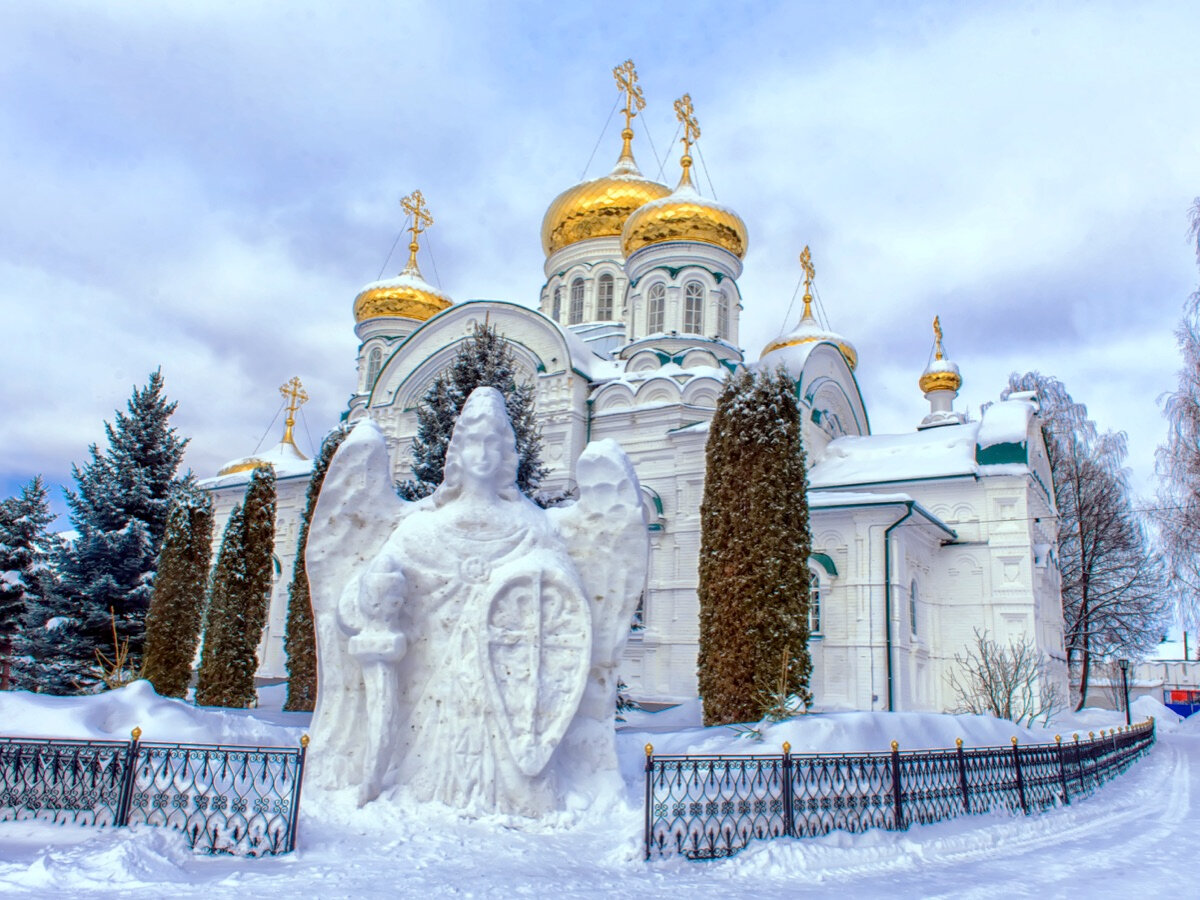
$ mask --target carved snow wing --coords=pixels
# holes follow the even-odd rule
[[[528,558],[495,574],[499,586],[487,606],[486,627],[481,630],[485,645],[483,656],[498,721],[506,743],[521,772],[530,777],[542,772],[577,711],[588,674],[592,639],[589,613],[582,591],[557,560]]]

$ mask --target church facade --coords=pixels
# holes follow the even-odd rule
[[[723,383],[738,368],[785,368],[797,387],[810,479],[813,690],[818,707],[887,710],[944,710],[953,704],[946,676],[977,630],[1003,643],[1030,637],[1051,662],[1050,672],[1065,693],[1065,663],[1053,493],[1034,395],[1016,395],[993,404],[974,422],[952,408],[962,378],[936,335],[934,360],[918,380],[931,411],[909,434],[874,435],[855,375],[859,360],[852,342],[818,322],[810,304],[813,266],[805,248],[805,309],[795,328],[749,359],[737,341],[743,300],[738,284],[749,235],[737,212],[702,196],[691,182],[689,149],[699,132],[687,97],[676,104],[685,135],[680,180],[674,189],[643,177],[634,161],[632,121],[642,100],[630,66],[623,81],[626,122],[617,162],[610,174],[567,188],[550,203],[542,225],[545,282],[535,304],[453,299],[425,282],[418,267],[419,235],[431,221],[418,192],[405,201],[412,220],[409,262],[398,277],[367,285],[353,304],[358,339],[357,379],[346,415],[350,424],[369,416],[387,436],[395,481],[407,479],[418,404],[431,383],[478,324],[490,324],[510,342],[523,378],[535,386],[548,490],[571,490],[575,463],[588,441],[613,437],[627,451],[641,482],[651,543],[650,567],[635,632],[626,650],[620,675],[638,699],[671,703],[696,696],[699,625],[697,578],[707,430]],[[284,574],[273,604],[286,606],[290,530],[284,522],[279,555]]]

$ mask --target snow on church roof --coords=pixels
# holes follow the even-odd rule
[[[978,474],[975,447],[979,422],[896,435],[849,436],[836,438],[827,446],[824,457],[809,470],[809,484],[814,488],[947,477]]]
[[[199,486],[208,490],[249,482],[253,469],[260,465],[270,465],[278,479],[310,475],[314,461],[304,457],[292,441],[282,441],[271,449],[242,459],[234,460],[222,467],[217,476],[199,481]]]
[[[809,470],[809,484],[814,488],[860,485],[972,475],[1019,475],[1028,473],[1028,465],[1008,458],[996,459],[996,464],[986,464],[987,456],[977,450],[1004,444],[1024,448],[1032,416],[1037,412],[1037,398],[1017,393],[1007,400],[994,403],[985,410],[982,421],[932,428],[905,434],[838,437],[830,442],[823,458]]]

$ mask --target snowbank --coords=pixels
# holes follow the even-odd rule
[[[141,727],[144,741],[277,746],[295,746],[304,730],[303,721],[290,726],[274,722],[252,710],[231,710],[196,707],[186,701],[158,696],[149,681],[139,680],[119,689],[96,695],[63,697],[17,691],[0,693],[0,734],[11,737],[49,737],[103,740],[128,740],[133,727]],[[279,713],[270,718],[279,719]]]

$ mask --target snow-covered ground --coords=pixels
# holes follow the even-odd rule
[[[646,864],[641,848],[643,744],[652,742],[657,752],[776,752],[784,739],[798,752],[887,749],[894,738],[905,748],[951,746],[958,735],[967,746],[1044,740],[1124,723],[1118,714],[1095,709],[1057,721],[1049,731],[1021,729],[989,718],[907,714],[825,713],[767,728],[762,743],[738,739],[727,729],[700,729],[694,705],[652,715],[636,712],[618,736],[626,793],[578,801],[556,820],[535,826],[502,819],[467,820],[442,807],[379,802],[357,810],[351,795],[306,791],[301,806],[299,849],[293,855],[255,860],[193,855],[179,834],[152,828],[100,830],[24,822],[0,824],[0,892],[44,896],[96,896],[120,889],[125,896],[317,896],[321,897],[458,896],[764,896],[937,897],[1195,895],[1189,864],[1200,852],[1200,721],[1181,722],[1147,698],[1135,705],[1135,713],[1157,715],[1160,741],[1148,757],[1087,800],[1033,817],[998,815],[965,817],[900,833],[832,834],[822,839],[758,841],[730,860],[700,863],[677,859]],[[206,710],[158,697],[142,683],[95,698],[49,698],[17,693],[0,694],[0,733],[124,739],[136,724],[145,739],[295,745],[306,726],[306,715],[278,712],[281,689],[267,689],[261,709],[243,712]]]

